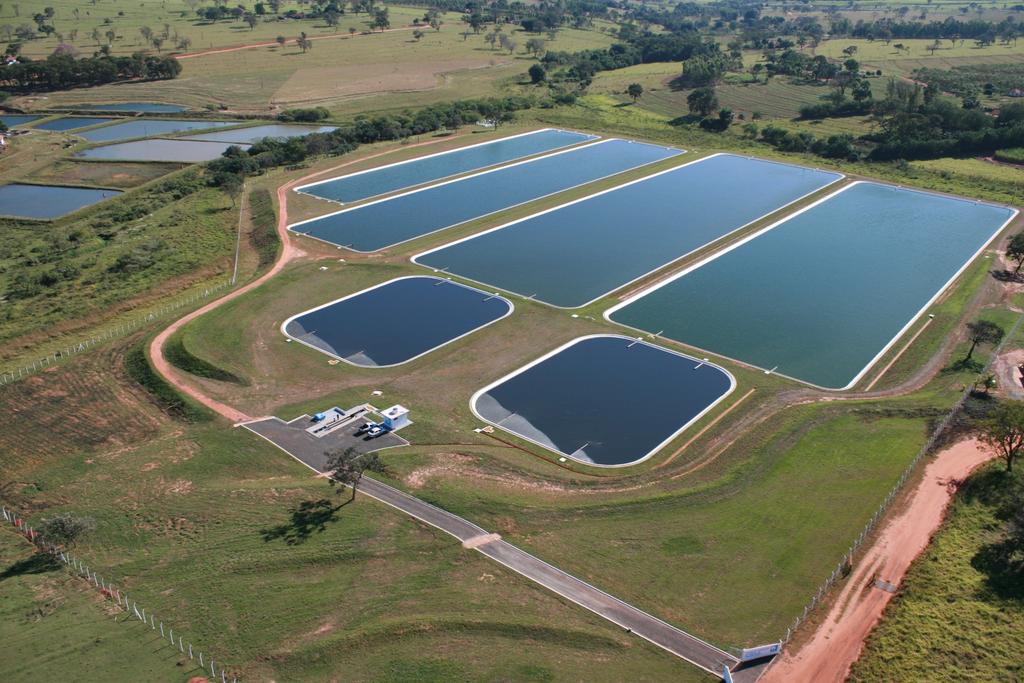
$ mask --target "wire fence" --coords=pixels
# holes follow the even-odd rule
[[[897,481],[829,576],[824,580],[803,610],[786,631],[781,643],[786,644],[796,631],[821,602],[838,580],[848,575],[852,568],[855,555],[877,526],[894,500],[920,463],[935,447],[953,421],[963,409],[974,388],[973,386],[967,386],[957,401],[933,430],[928,439],[905,469]],[[1024,321],[1024,316],[1020,316],[1009,331],[995,348],[981,372],[984,374],[998,356],[1006,342],[1014,336]]]
[[[202,291],[196,291],[176,301],[162,305],[152,311],[106,329],[100,333],[70,344],[22,366],[0,372],[0,387],[8,385],[91,349],[102,343],[129,335],[184,308],[189,307],[235,285],[235,276],[228,280],[205,287]]]
[[[47,541],[20,515],[4,506],[0,506],[4,520],[16,528],[21,534],[38,548],[63,564],[94,587],[104,598],[112,601],[130,618],[134,618],[149,626],[153,632],[159,631],[161,639],[167,639],[173,648],[177,648],[182,656],[188,656],[189,660],[205,672],[209,672],[212,681],[237,683],[237,677],[229,674],[225,666],[184,639],[180,631],[176,634],[172,627],[156,617],[153,612],[139,607],[137,603],[113,584],[106,581],[80,559],[65,551],[58,546]]]

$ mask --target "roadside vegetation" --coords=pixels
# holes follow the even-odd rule
[[[899,592],[886,611],[884,619],[868,639],[864,652],[852,670],[850,681],[903,680],[958,681],[1014,680],[1024,674],[1018,651],[1024,620],[1024,582],[1020,571],[1024,557],[1024,518],[1024,479],[1019,472],[1007,473],[1004,465],[994,463],[971,476],[959,489],[948,517],[929,548],[910,569]]]

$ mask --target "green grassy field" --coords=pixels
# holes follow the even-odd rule
[[[138,601],[246,680],[397,680],[544,681],[570,677],[615,681],[634,674],[648,679],[703,680],[692,670],[661,651],[520,579],[434,530],[361,496],[348,506],[321,480],[261,439],[220,423],[191,426],[168,419],[123,373],[123,348],[111,348],[66,368],[29,380],[0,394],[4,412],[18,414],[17,428],[0,434],[5,499],[35,519],[65,510],[95,518],[98,527],[75,551],[102,575],[113,578]],[[59,574],[46,577],[54,600],[95,608],[95,615],[79,612],[39,620],[32,633],[50,652],[27,668],[26,678],[70,665],[67,656],[53,657],[54,641],[65,628],[100,639],[95,659],[82,647],[72,653],[95,671],[151,680],[183,681],[192,675],[159,650],[126,667],[123,659],[103,660],[103,640],[139,639],[127,649],[153,647],[150,633],[110,636],[109,631],[133,627],[116,623]],[[0,591],[12,594],[18,584],[0,580]],[[17,614],[27,597],[7,608]],[[165,672],[150,664],[166,660]],[[19,622],[4,620],[12,633]]]
[[[169,644],[154,642],[149,628],[116,612],[112,604],[99,597],[84,580],[75,579],[60,565],[37,553],[32,545],[6,525],[0,532],[0,634],[9,649],[3,660],[4,679],[12,683],[50,679],[59,672],[103,671],[103,679],[109,681],[184,681],[189,667],[181,667]]]
[[[863,654],[852,670],[850,680],[860,682],[887,680],[952,682],[971,681],[1018,680],[1024,673],[1019,652],[1024,621],[1020,577],[993,560],[1003,536],[1003,521],[998,518],[999,496],[1011,483],[998,462],[974,474],[957,494],[946,522],[924,554],[911,566],[898,594],[888,607],[883,621],[869,637]]]

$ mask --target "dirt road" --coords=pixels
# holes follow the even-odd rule
[[[927,546],[942,521],[957,484],[993,456],[974,440],[961,442],[938,454],[927,466],[922,480],[911,494],[906,508],[888,520],[875,542],[858,562],[825,619],[808,642],[798,652],[785,654],[776,660],[761,679],[762,683],[841,683],[862,651],[864,640],[878,622],[893,593],[875,586],[875,581],[880,580],[898,587],[910,565]]]

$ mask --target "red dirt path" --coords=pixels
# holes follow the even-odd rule
[[[858,562],[825,619],[808,642],[795,653],[785,653],[774,662],[761,679],[762,683],[839,683],[844,680],[863,649],[864,640],[879,621],[893,594],[872,586],[876,578],[899,586],[909,566],[924,550],[943,521],[946,509],[955,492],[957,483],[994,456],[973,439],[959,443],[938,454],[925,468],[923,479],[910,495],[906,508],[889,518],[874,544]]]
[[[398,151],[393,149],[356,159],[316,172],[284,184],[277,189],[278,211],[277,232],[283,246],[280,256],[270,269],[260,277],[193,311],[172,323],[153,339],[149,347],[149,353],[154,369],[179,391],[234,423],[250,421],[252,417],[207,395],[197,388],[184,381],[163,355],[163,348],[168,338],[184,325],[204,314],[256,288],[276,275],[289,263],[304,254],[291,243],[288,231],[288,192],[294,187],[315,178],[355,164],[374,159]],[[442,140],[430,140],[403,147],[407,149],[438,143]]]

